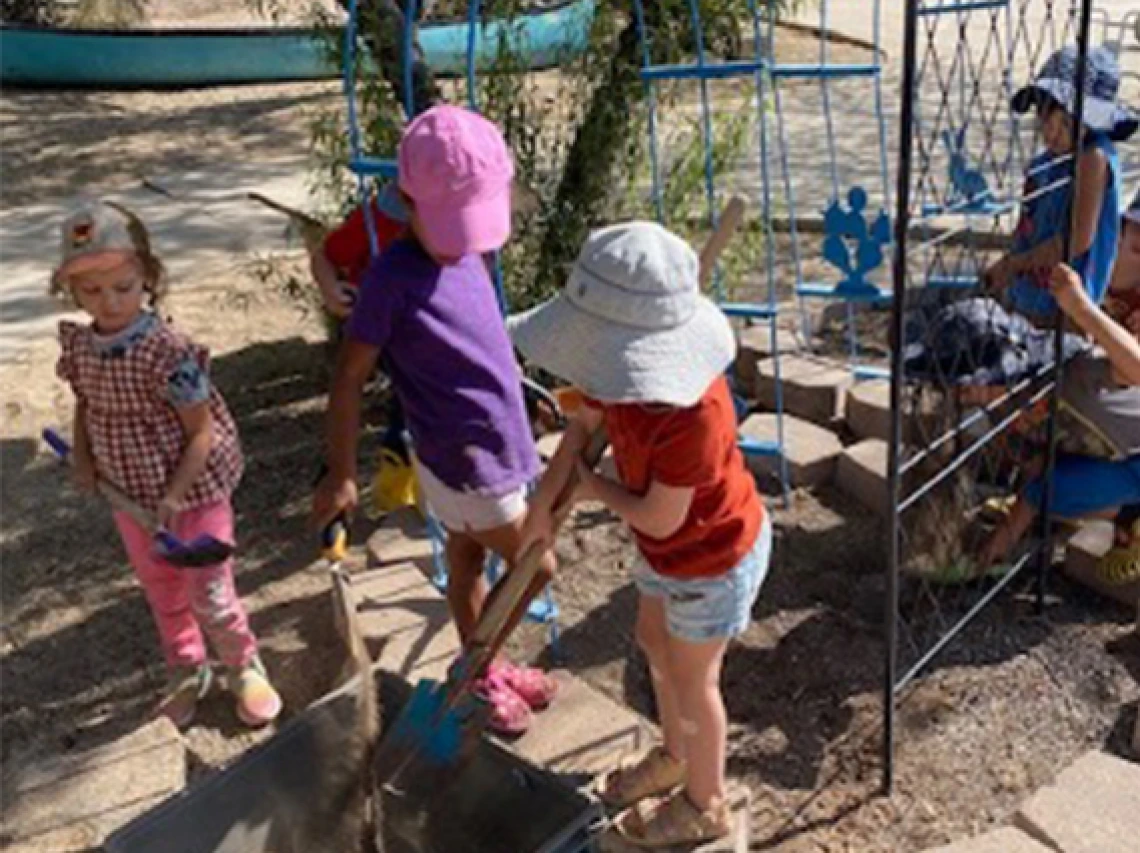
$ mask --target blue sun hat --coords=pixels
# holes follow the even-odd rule
[[[1117,101],[1121,79],[1118,61],[1108,48],[1101,46],[1089,50],[1083,83],[1085,94],[1082,121],[1091,130],[1105,133],[1113,141],[1123,141],[1132,136],[1140,126],[1137,116]],[[1018,113],[1024,113],[1047,98],[1056,102],[1071,115],[1075,112],[1076,90],[1074,84],[1078,62],[1077,48],[1067,45],[1049,57],[1033,82],[1017,91],[1012,98],[1012,109]]]

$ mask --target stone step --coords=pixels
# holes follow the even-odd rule
[[[1113,545],[1114,530],[1112,522],[1096,520],[1083,523],[1079,531],[1068,543],[1064,565],[1066,575],[1081,584],[1133,608],[1140,599],[1140,581],[1121,585],[1109,584],[1099,578],[1097,571],[1097,562]]]
[[[846,448],[838,460],[836,475],[836,483],[843,491],[877,514],[885,516],[889,513],[887,472],[889,448],[886,442],[872,437]]]
[[[734,367],[734,372],[739,392],[751,400],[757,398],[757,365],[773,356],[772,336],[768,322],[762,322],[749,326],[739,327],[737,331],[738,343],[738,352]],[[800,337],[794,332],[786,329],[778,329],[776,337],[776,349],[782,355],[799,352],[803,348]]]
[[[842,444],[834,433],[815,424],[786,414],[783,419],[784,437],[784,453],[787,460],[791,484],[797,487],[812,487],[830,482],[835,472],[836,462],[843,450]],[[739,432],[745,438],[764,441],[774,441],[778,438],[777,415],[770,413],[750,415],[740,427]],[[746,456],[747,462],[754,474],[779,476],[779,458],[762,456]]]
[[[13,845],[5,850],[52,851],[67,853],[98,849],[106,835],[184,788],[186,776],[186,753],[181,735],[169,720],[161,717],[110,743],[61,755],[29,756],[27,762],[16,760],[5,767],[3,837]]]
[[[829,427],[840,415],[845,394],[854,381],[851,371],[843,363],[805,354],[779,358],[780,383],[783,390],[783,409],[785,413]],[[758,362],[755,384],[757,402],[766,409],[776,410],[776,362],[770,358]]]
[[[845,421],[848,428],[858,439],[877,439],[889,443],[891,426],[890,391],[890,383],[886,381],[866,381],[857,383],[848,390],[845,399]]]
[[[547,710],[536,714],[531,730],[512,745],[513,749],[531,762],[544,766],[558,773],[578,778],[583,784],[616,765],[623,756],[647,750],[656,740],[653,728],[641,717],[626,707],[615,702],[567,672],[561,671],[554,673],[560,687],[557,699]]]
[[[1140,846],[1140,765],[1099,751],[1091,751],[1059,775],[1053,784],[1042,789],[1022,805],[1015,819],[1015,825],[1059,853],[1134,853]]]
[[[936,848],[929,849],[925,853],[1053,853],[1050,848],[1046,847],[1027,834],[1014,827],[1003,827],[989,833]]]

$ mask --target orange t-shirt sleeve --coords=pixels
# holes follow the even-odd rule
[[[663,424],[653,443],[650,479],[671,487],[699,487],[716,477],[721,465],[721,432],[713,421],[706,407],[701,406],[693,409],[679,410]]]

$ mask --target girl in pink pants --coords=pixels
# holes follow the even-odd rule
[[[117,486],[136,502],[153,511],[162,525],[186,541],[206,533],[224,541],[233,541],[233,514],[230,497],[242,473],[243,460],[234,421],[208,376],[208,353],[167,325],[152,309],[160,296],[164,269],[152,252],[146,229],[134,214],[112,203],[92,202],[78,207],[63,223],[62,262],[53,277],[53,288],[69,295],[94,321],[89,325],[60,323],[61,356],[56,370],[75,392],[74,467],[79,484],[92,489],[99,478]],[[207,660],[207,638],[227,670],[227,685],[235,697],[238,716],[248,725],[263,725],[276,718],[282,705],[263,668],[245,611],[234,589],[232,560],[206,568],[175,568],[155,555],[151,535],[129,516],[116,512],[115,520],[156,622],[170,680],[158,710],[180,727],[188,725],[214,677]]]

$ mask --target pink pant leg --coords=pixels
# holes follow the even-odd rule
[[[233,575],[233,560],[229,559],[222,563],[208,568],[180,570],[188,582],[190,605],[199,625],[206,635],[222,663],[228,666],[240,666],[249,662],[257,653],[256,640],[250,629],[245,609],[236,592]],[[181,513],[173,520],[172,531],[186,542],[206,533],[224,542],[234,542],[232,505],[227,501],[219,502]]]
[[[164,657],[168,667],[197,666],[206,661],[206,647],[191,605],[189,585],[182,571],[154,557],[152,538],[145,529],[125,513],[115,512],[114,518],[127,551],[129,559],[142,586],[158,631]]]

